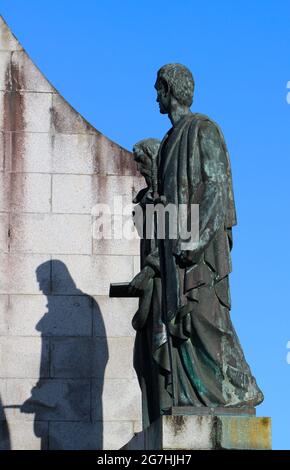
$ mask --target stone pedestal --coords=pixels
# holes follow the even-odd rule
[[[249,415],[214,414],[209,412],[208,414],[198,415],[194,414],[188,415],[175,414],[162,416],[146,430],[136,435],[123,449],[129,450],[228,450],[271,450],[271,418],[263,417],[257,417]]]

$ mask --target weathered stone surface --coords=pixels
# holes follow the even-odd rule
[[[123,255],[139,255],[140,251],[140,238],[134,225],[132,216],[133,206],[130,201],[132,194],[131,197],[124,197],[120,198],[116,194],[116,199],[108,200],[111,206],[103,205],[103,199],[98,200],[102,206],[95,205],[92,212],[93,216],[93,254]],[[130,190],[128,187],[128,195]]]
[[[52,147],[53,153],[53,164],[52,169],[53,173],[84,175],[90,175],[94,173],[95,169],[94,170],[95,149],[94,144],[96,137],[90,134],[61,134],[57,133],[53,135],[53,143]]]
[[[30,400],[33,410],[24,414],[14,408],[2,409],[0,420],[8,419],[8,427],[2,423],[0,446],[24,449],[46,449],[48,444],[48,422],[50,422],[50,442],[52,448],[97,448],[102,440],[107,448],[118,448],[131,438],[134,423],[140,422],[140,391],[132,366],[133,333],[131,323],[137,299],[108,300],[109,283],[129,281],[133,276],[134,257],[140,250],[132,241],[113,240],[108,243],[93,243],[91,232],[91,209],[98,202],[113,203],[115,196],[123,196],[123,204],[130,203],[138,183],[136,167],[131,153],[121,148],[94,129],[59,95],[33,64],[1,19],[0,21],[0,213],[0,405],[20,405]],[[56,363],[56,375],[50,376]],[[87,422],[91,415],[97,422]],[[93,394],[93,406],[89,393],[89,389]],[[100,435],[101,422],[104,417],[104,424]],[[39,382],[37,394],[33,388]],[[95,300],[89,295],[102,296]]]
[[[51,176],[47,174],[33,174],[11,173],[8,175],[4,173],[0,173],[0,179],[3,189],[2,196],[0,199],[0,210],[8,212],[22,212],[45,213],[50,212],[51,208]]]
[[[136,172],[136,166],[131,154],[126,150],[121,148],[97,132],[90,134],[74,134],[64,133],[66,134],[57,133],[53,135],[53,172],[64,174],[112,176],[116,175],[125,176],[133,176]],[[139,180],[136,176],[134,181]]]
[[[38,338],[18,337],[0,337],[0,377],[5,378],[24,378],[29,377],[33,378],[44,377],[49,377],[49,345],[47,340]]]
[[[103,449],[103,424],[101,421],[96,423],[86,423],[78,422],[74,423],[68,422],[55,422],[50,423],[49,434],[50,450],[82,450]]]
[[[95,137],[95,141],[94,145],[95,151],[95,156],[94,165],[95,173],[105,175],[129,175],[127,176],[137,175],[137,179],[138,178],[136,165],[132,157],[132,153],[130,153],[126,150],[120,147],[102,135]]]
[[[50,376],[58,378],[69,378],[104,377],[104,372],[108,359],[108,350],[106,338],[56,338],[51,340],[51,355]]]
[[[243,416],[227,416],[181,415],[177,416],[165,415],[156,420],[150,427],[136,435],[124,448],[128,450],[217,450],[221,449],[234,450],[242,449],[255,450],[267,450],[271,449],[271,422],[270,418],[258,418],[254,416],[249,417]]]
[[[91,298],[87,296],[55,296],[33,295],[11,295],[7,312],[6,326],[9,330],[9,335],[16,336],[92,336],[92,311],[93,307]],[[4,298],[0,297],[0,302],[7,302],[5,295]]]
[[[124,421],[128,420],[133,421],[141,421],[141,394],[137,379],[112,379],[106,378],[105,382],[98,380],[93,381],[93,391],[92,414],[93,420],[100,420],[102,416],[105,421]],[[102,409],[100,406],[99,396],[102,396]]]
[[[6,416],[8,420],[29,421],[80,421],[85,422],[90,420],[90,407],[91,385],[89,380],[58,380],[53,379],[33,381],[33,380],[8,379],[6,382],[6,394],[5,401],[8,406],[17,404],[21,406],[21,410],[17,409],[6,409]]]
[[[231,449],[266,450],[271,450],[271,419],[266,417],[248,417],[218,416],[217,431],[218,429],[216,446],[225,449]]]
[[[124,282],[124,280],[131,280],[133,273],[133,259],[129,256],[101,256],[59,255],[58,260],[62,262],[67,268],[78,289],[87,294],[92,295],[108,295],[110,282]],[[58,294],[73,294],[75,289],[71,284],[67,282],[67,275],[58,262],[53,260],[52,263],[52,285],[53,293]],[[112,271],[112,265],[114,268]]]
[[[122,337],[117,338],[108,338],[108,344],[109,358],[106,369],[105,373],[106,381],[110,378],[114,379],[125,378],[131,379],[135,377],[135,372],[133,368],[133,350],[134,338],[130,337],[128,338]]]
[[[140,250],[140,239],[135,236],[135,231],[134,226],[130,220],[128,224],[128,218],[123,218],[123,235],[121,240],[115,239],[106,239],[104,238],[96,239],[94,234],[93,245],[93,254],[104,255],[130,255],[135,256],[139,254]],[[127,232],[129,234],[128,239],[124,237]],[[131,238],[130,238],[133,231],[134,233]],[[99,230],[95,230],[94,233],[95,233]]]
[[[92,185],[92,177],[88,175],[53,175],[52,211],[58,213],[64,213],[91,214],[92,208],[94,204],[93,200]]]
[[[2,92],[0,92],[1,96],[1,100],[0,102],[7,118],[2,122],[1,120],[1,128],[6,131],[22,131],[24,130],[28,132],[50,132],[52,98],[52,94],[48,93],[37,93],[31,92],[27,93],[23,92],[6,92],[4,97]]]
[[[14,154],[12,161],[6,163],[6,170],[9,171],[33,173],[52,173],[52,159],[53,141],[54,137],[53,134],[37,132],[18,132],[13,135],[13,149],[17,149],[17,159]]]
[[[0,294],[10,293],[11,294],[40,294],[39,285],[36,278],[36,272],[37,268],[45,263],[45,267],[42,271],[39,279],[45,292],[49,291],[51,283],[50,272],[51,274],[50,266],[46,262],[51,258],[47,255],[41,255],[14,254],[8,253],[10,254],[0,254]]]
[[[6,151],[5,144],[5,134],[2,132],[0,132],[0,172],[4,171],[5,159],[5,149]],[[10,137],[8,134],[7,136],[9,140],[9,144],[10,142]]]
[[[52,377],[63,378],[73,378],[88,377],[103,378],[105,370],[106,378],[131,378],[135,376],[132,364],[132,358],[130,352],[133,348],[133,338],[108,338],[100,337],[98,338],[60,338],[51,340],[51,363],[50,372]]]
[[[140,260],[139,256],[134,256],[134,276],[140,272]]]
[[[138,433],[142,432],[142,421],[140,420],[135,421],[133,423],[133,427],[134,433]]]
[[[53,94],[52,107],[52,124],[53,128],[56,133],[82,134],[86,133],[90,133],[94,134],[98,132],[80,115],[75,111],[63,97],[58,94]]]
[[[104,421],[104,431],[103,448],[110,450],[116,450],[121,448],[128,440],[132,436],[133,430],[132,421]]]
[[[12,421],[14,420],[8,422],[8,427],[6,422],[0,422],[0,449],[9,450],[46,450],[48,447],[48,422],[40,422],[35,423],[27,421]]]
[[[195,450],[200,449],[213,449],[212,434],[213,418],[208,416],[164,416],[162,419],[162,430],[163,436],[162,449],[191,449]]]
[[[96,296],[95,300],[93,316],[93,332],[94,336],[102,336],[103,332],[103,323],[105,326],[105,330],[108,337],[130,337],[135,336],[135,331],[131,324],[132,319],[138,308],[138,300],[130,298],[109,298],[106,296]]]
[[[17,50],[21,50],[23,48],[22,47],[14,36],[1,16],[0,17],[0,50],[11,51]]]
[[[46,214],[37,214],[13,215],[11,219],[12,234],[11,241],[11,252],[43,253],[62,254],[91,254],[92,250],[91,217],[86,215]],[[59,227],[62,227],[62,233],[59,232]]]
[[[9,300],[8,295],[0,295],[0,336],[4,336],[8,334],[8,323],[7,319],[8,315],[7,313],[9,304]],[[1,387],[1,382],[0,385]]]
[[[131,205],[133,186],[133,178],[128,176],[117,177],[113,176],[103,177],[105,176],[75,175],[53,175],[53,212],[62,213],[78,213],[91,214],[95,204],[104,204],[108,205],[112,213],[122,214],[122,212],[126,206]]]
[[[0,50],[0,88],[1,92],[6,90],[7,82],[9,78],[9,73],[11,58],[11,52],[3,51]]]
[[[15,82],[15,89],[18,91],[46,92],[54,92],[55,90],[41,73],[28,56],[25,51],[18,51],[12,52],[11,59],[12,74],[14,72],[16,76],[22,79]]]
[[[8,231],[9,227],[8,218],[8,214],[2,214],[4,213],[0,214],[0,253],[7,253],[8,249]]]
[[[0,451],[7,450],[11,450],[10,435],[9,431],[8,424],[5,420],[1,420],[3,421],[0,421]]]
[[[111,449],[119,449],[129,439],[132,434],[132,422],[128,421],[105,421],[103,424],[101,420],[100,422],[88,423],[50,423],[49,435],[50,449],[55,450],[79,450],[102,449],[110,450]]]

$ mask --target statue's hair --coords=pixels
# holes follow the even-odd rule
[[[181,64],[173,63],[162,66],[159,70],[157,74],[157,82],[165,82],[169,87],[172,94],[176,99],[179,103],[187,106],[191,106],[193,100],[194,86],[194,79],[192,74],[188,68]]]
[[[159,149],[160,144],[160,140],[152,138],[148,138],[140,141],[136,143],[133,147],[133,153],[138,154],[141,150],[142,154],[144,152],[152,160],[156,159]]]

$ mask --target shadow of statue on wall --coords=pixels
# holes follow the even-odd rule
[[[20,410],[24,413],[34,413],[34,434],[41,439],[41,449],[103,449],[103,413],[102,398],[105,368],[108,360],[108,349],[105,328],[101,312],[97,303],[93,297],[87,295],[77,288],[65,264],[59,260],[51,260],[40,265],[36,271],[36,275],[40,290],[47,296],[47,310],[36,326],[36,330],[40,332],[42,340],[39,380],[31,390],[31,395],[23,404]]]
[[[10,435],[9,428],[4,409],[2,404],[1,397],[0,398],[0,451],[5,450],[11,450],[10,439]]]

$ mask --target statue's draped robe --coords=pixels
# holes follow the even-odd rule
[[[199,204],[199,242],[185,251],[186,263],[180,261],[181,239],[178,232],[177,238],[153,241],[159,248],[155,257],[160,262],[155,264],[156,276],[152,282],[153,294],[149,293],[150,307],[146,308],[146,313],[138,326],[138,311],[135,317],[137,333],[135,352],[135,364],[144,397],[142,411],[150,417],[144,421],[146,426],[171,406],[255,406],[264,399],[246,361],[229,315],[231,307],[228,278],[231,268],[230,251],[232,247],[232,228],[236,223],[236,218],[229,158],[223,136],[218,126],[205,116],[198,114],[190,114],[180,120],[178,124],[168,132],[161,144],[158,159],[158,192],[166,204],[186,204],[189,210],[191,204]],[[154,286],[157,281],[159,287],[158,297],[154,296]],[[148,414],[148,409],[153,408],[154,412]],[[145,255],[142,266],[147,264]],[[144,388],[148,391],[145,398]]]

